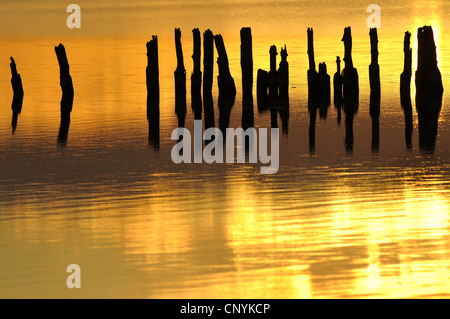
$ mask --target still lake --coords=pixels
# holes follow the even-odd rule
[[[399,2],[392,0],[377,1],[381,8],[382,26],[378,32],[381,81],[380,143],[378,152],[371,151],[372,125],[369,110],[369,84],[370,44],[365,1],[312,1],[184,1],[136,0],[121,2],[78,0],[82,14],[82,29],[73,30],[66,27],[66,5],[58,1],[3,0],[0,18],[0,298],[367,298],[450,297],[450,108],[450,3],[444,0]],[[173,29],[180,26],[187,78],[187,127],[193,132],[193,116],[190,104],[190,75],[192,71],[192,28],[209,29],[223,36],[237,90],[236,101],[231,113],[230,127],[241,127],[242,99],[239,29],[246,26],[252,27],[254,79],[258,68],[269,70],[269,47],[286,45],[290,70],[288,134],[280,135],[280,167],[275,175],[260,175],[260,164],[173,164],[170,153],[175,143],[170,137],[178,122],[175,113],[174,72],[177,67]],[[412,32],[413,73],[417,65],[417,28],[427,24],[433,27],[444,88],[435,152],[426,154],[419,150],[414,75],[412,85],[414,131],[411,150],[405,144],[405,119],[400,103],[399,81],[403,66],[403,32]],[[326,120],[317,118],[315,152],[309,150],[309,117],[307,103],[307,27],[313,27],[316,62],[326,62],[331,77],[336,70],[335,57],[344,55],[342,37],[345,26],[352,26],[354,64],[360,75],[360,105],[354,121],[354,146],[351,155],[345,150],[345,123],[338,125],[336,108],[330,106]],[[148,124],[146,116],[146,42],[158,34],[160,82],[160,147],[158,151],[148,144]],[[75,93],[67,146],[57,145],[60,115],[59,67],[53,47],[61,43],[66,47]],[[12,87],[9,57],[14,56],[25,92],[22,111],[15,134],[11,128]],[[81,266],[82,289],[66,288],[66,266],[75,263]],[[255,127],[271,127],[270,113],[258,113],[254,86]],[[215,64],[213,92],[217,124],[217,68]]]

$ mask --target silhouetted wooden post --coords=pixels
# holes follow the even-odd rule
[[[330,77],[327,73],[326,63],[319,63],[319,71],[317,75],[316,86],[317,98],[316,102],[317,102],[320,109],[320,118],[327,118],[327,112],[329,105],[330,107],[331,93]]]
[[[279,111],[281,116],[282,124],[282,132],[287,135],[288,131],[289,107],[289,64],[287,61],[288,52],[287,54],[286,44],[283,50],[282,47],[280,52],[281,60],[278,71],[279,96]]]
[[[203,35],[204,39],[203,43],[204,51],[204,58],[203,62],[204,66],[203,83],[203,91],[205,126],[205,130],[215,126],[214,115],[214,110],[212,93],[213,79],[214,55],[214,37],[212,32],[208,29]]]
[[[234,80],[231,75],[229,68],[229,63],[222,36],[219,34],[214,36],[215,43],[218,54],[218,58],[217,60],[219,72],[218,78],[219,96],[219,126],[225,138],[226,138],[226,129],[229,125],[230,117],[231,110],[234,104],[236,93],[236,89]]]
[[[200,32],[198,28],[193,29],[193,60],[194,70],[191,76],[191,103],[194,114],[194,119],[201,120],[202,116],[202,100],[201,93],[202,73],[200,69],[201,53],[201,47]]]
[[[175,30],[175,40],[177,60],[177,67],[174,73],[175,77],[175,112],[178,118],[178,127],[185,127],[186,105],[186,71],[184,65],[183,55],[181,41],[181,31],[178,27]]]
[[[404,113],[405,119],[405,138],[407,149],[412,149],[412,139],[413,125],[412,112],[411,89],[410,91],[412,72],[412,50],[410,46],[410,41],[411,33],[405,31],[404,44],[404,69],[401,75],[400,86],[401,105]]]
[[[242,99],[243,106],[242,113],[242,126],[244,130],[250,127],[254,127],[253,100],[253,96],[252,92],[253,86],[253,64],[252,43],[252,39],[251,28],[242,28],[240,32],[241,42],[241,59],[242,81],[242,88],[243,92]]]
[[[257,76],[257,98],[258,112],[262,112],[268,109],[269,103],[268,89],[269,85],[269,74],[266,70],[258,69]]]
[[[279,96],[279,107],[289,107],[289,65],[287,61],[287,55],[288,57],[287,51],[285,45],[284,50],[282,47],[280,52],[281,60],[278,71]]]
[[[58,137],[58,141],[63,144],[65,144],[67,140],[68,132],[70,124],[70,116],[72,109],[74,96],[74,92],[72,80],[70,73],[70,69],[65,49],[63,45],[59,44],[55,49],[60,69],[60,85],[62,90],[61,109],[61,122],[60,129]]]
[[[158,49],[158,41],[157,36],[153,35],[151,40],[146,44],[147,52],[148,64],[146,68],[147,101],[147,117],[149,125],[149,143],[154,143],[155,147],[158,148],[160,139],[159,129],[160,127],[160,110],[159,106],[160,102],[159,72]]]
[[[357,70],[353,67],[352,54],[352,45],[351,28],[347,27],[344,31],[344,35],[342,39],[345,47],[345,53],[344,57],[345,67],[343,71],[343,89],[344,109],[346,117],[345,121],[346,123],[346,134],[345,141],[347,152],[350,153],[353,151],[353,124],[354,116],[357,111],[359,102],[359,82]]]
[[[337,67],[337,71],[334,75],[334,105],[338,112],[337,121],[339,125],[341,122],[341,113],[343,101],[342,92],[343,81],[341,73],[340,62],[340,58],[338,55],[336,61]]]
[[[443,89],[441,74],[437,64],[436,46],[434,40],[433,31],[431,26],[425,26],[418,29],[418,67],[416,73],[416,104],[419,120],[419,142],[421,150],[426,151],[434,151],[437,134],[438,122],[439,115],[442,103]]]
[[[311,103],[315,103],[316,102],[317,92],[317,84],[316,86],[317,78],[317,73],[315,67],[314,47],[313,38],[313,29],[308,27],[307,31],[308,47],[307,55],[308,53],[309,65],[309,70],[307,71],[308,89],[308,99]]]
[[[278,76],[276,66],[276,56],[278,55],[277,50],[275,45],[272,45],[269,50],[270,56],[270,60],[269,83],[269,106],[271,110],[271,128],[278,128],[277,121],[277,113],[276,109],[278,105]]]
[[[11,82],[13,90],[13,99],[11,108],[13,112],[12,119],[12,128],[14,134],[17,126],[17,122],[18,116],[21,113],[24,93],[21,78],[17,71],[15,61],[12,56],[10,59],[11,61],[10,66],[12,75]]]
[[[378,61],[378,43],[377,28],[371,28],[369,33],[370,37],[371,49],[371,63],[369,67],[370,90],[370,113],[372,120],[372,152],[378,152],[379,148],[379,129],[380,107],[380,73]]]

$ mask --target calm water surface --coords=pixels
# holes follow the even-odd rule
[[[69,30],[64,23],[68,14],[60,1],[2,1],[0,18],[0,146],[0,297],[179,298],[298,298],[450,297],[450,255],[450,113],[448,108],[450,81],[450,4],[445,1],[411,1],[404,5],[394,1],[378,1],[382,9],[382,28],[378,31],[382,88],[379,153],[372,153],[368,70],[370,50],[365,1],[342,1],[339,7],[329,1],[200,1],[130,1],[126,2],[78,1],[82,9],[82,30]],[[176,62],[173,27],[181,27],[187,82],[188,113],[185,126],[193,129],[189,76],[192,71],[192,29],[197,26],[223,35],[238,92],[229,127],[240,127],[242,115],[239,30],[243,26],[252,26],[255,81],[257,68],[269,69],[269,45],[287,45],[290,68],[290,113],[288,134],[280,137],[280,168],[276,175],[260,175],[260,164],[173,164],[169,155],[174,143],[169,137],[178,123],[174,111],[174,73]],[[404,121],[399,95],[399,80],[403,67],[403,34],[412,31],[413,68],[416,69],[416,28],[425,24],[432,24],[445,88],[435,153],[426,155],[419,151],[417,116],[414,110],[413,149],[406,148]],[[326,61],[329,74],[334,74],[336,55],[343,56],[342,28],[352,25],[354,62],[360,77],[360,107],[354,123],[355,141],[353,155],[346,152],[344,142],[345,126],[337,124],[337,111],[331,106],[326,120],[317,119],[315,154],[309,153],[306,71],[308,67],[306,27],[314,26],[316,63]],[[148,144],[145,72],[147,62],[145,42],[158,33],[161,94],[161,146],[158,152]],[[62,42],[66,48],[75,90],[75,97],[67,147],[57,146],[60,115],[59,68],[53,47]],[[16,134],[11,131],[11,90],[9,56],[14,57],[26,91]],[[70,290],[66,287],[66,266],[75,263],[82,268],[82,289]],[[258,114],[255,102],[255,127],[270,127],[270,113]],[[218,115],[216,80],[212,89]],[[374,278],[379,278],[379,285],[372,285]]]

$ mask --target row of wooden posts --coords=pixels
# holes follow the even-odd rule
[[[231,110],[234,104],[236,95],[236,86],[230,72],[228,59],[223,39],[220,34],[214,35],[209,29],[203,33],[203,75],[201,71],[201,43],[200,32],[197,27],[193,32],[193,71],[191,77],[191,103],[195,120],[201,119],[204,112],[205,129],[215,126],[212,91],[214,58],[214,43],[218,53],[217,61],[219,73],[217,78],[219,91],[218,103],[219,113],[219,127],[223,132],[229,125]],[[416,73],[416,107],[419,119],[419,145],[424,148],[434,148],[437,133],[437,124],[442,101],[443,89],[441,75],[437,65],[436,50],[432,28],[428,25],[418,29],[418,67]],[[259,69],[257,73],[257,103],[259,111],[271,110],[272,127],[277,127],[277,112],[281,115],[283,132],[287,133],[287,126],[289,115],[289,69],[286,46],[280,50],[281,60],[277,71],[276,62],[277,50],[275,46],[271,46],[269,51],[270,57],[270,71]],[[345,144],[351,151],[353,143],[353,118],[358,109],[359,99],[359,86],[358,73],[352,62],[352,44],[351,27],[346,27],[342,39],[345,48],[344,57],[345,66],[341,73],[340,56],[336,59],[337,70],[333,77],[334,103],[338,111],[338,122],[340,123],[342,108],[345,114],[346,133]],[[314,151],[316,114],[319,109],[324,118],[331,99],[330,77],[325,63],[320,63],[317,73],[314,53],[313,28],[307,29],[309,68],[307,72],[308,86],[308,107],[310,114],[310,149]],[[149,124],[149,141],[155,145],[159,146],[160,97],[158,51],[158,38],[154,35],[147,45],[148,64],[146,70],[147,92],[147,116]],[[253,97],[253,67],[252,36],[250,28],[242,28],[240,33],[241,39],[241,59],[243,99],[242,127],[246,129],[254,126]],[[377,150],[379,142],[380,95],[380,70],[378,62],[378,40],[377,29],[370,29],[371,63],[369,67],[370,89],[370,114],[372,118],[372,148]],[[74,95],[74,91],[65,49],[60,43],[55,49],[60,69],[60,83],[62,91],[61,108],[61,122],[58,140],[62,143],[66,143],[69,127]],[[410,45],[410,33],[406,31],[404,41],[404,68],[400,82],[401,104],[405,114],[405,133],[407,145],[411,146],[412,120],[412,108],[410,92],[412,69],[412,57]],[[180,29],[175,29],[175,41],[177,60],[177,67],[174,73],[175,83],[175,110],[179,127],[184,127],[186,112],[186,71],[184,65]],[[12,86],[14,93],[12,105],[13,115],[12,124],[14,133],[18,116],[21,112],[24,92],[14,59],[11,57]]]

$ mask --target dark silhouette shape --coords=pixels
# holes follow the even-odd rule
[[[269,84],[269,72],[266,71],[261,69],[258,69],[257,76],[257,98],[258,112],[261,113],[267,110],[269,106],[269,96],[268,92]]]
[[[309,68],[307,72],[308,90],[308,104],[315,104],[317,96],[317,73],[315,67],[314,49],[313,38],[313,29],[308,27],[307,32],[308,48],[307,52],[309,61]]]
[[[13,90],[13,98],[11,107],[13,112],[12,119],[12,133],[14,133],[16,129],[17,125],[18,116],[21,112],[23,103],[23,99],[24,93],[21,79],[20,74],[18,74],[14,58],[10,57],[11,62],[10,65],[12,75],[11,82]]]
[[[370,91],[370,113],[372,120],[372,153],[378,153],[379,149],[379,130],[380,108],[381,89],[380,80],[380,73],[378,61],[378,43],[377,28],[371,28],[369,33],[370,37],[371,45],[371,63],[369,67]]]
[[[242,82],[242,128],[245,130],[254,126],[253,97],[253,64],[252,43],[252,39],[251,28],[242,28],[240,32],[241,42],[241,58]],[[249,142],[250,142],[248,135],[245,138],[245,148],[247,152],[250,148]]]
[[[418,67],[416,73],[416,108],[418,113],[419,123],[419,143],[421,151],[426,152],[434,152],[437,135],[438,121],[442,103],[443,90],[442,79],[437,63],[436,47],[434,40],[433,31],[431,26],[425,26],[418,29]]]
[[[319,108],[320,118],[325,119],[327,118],[328,107],[330,106],[330,98],[331,92],[330,77],[327,73],[326,63],[319,63],[319,71],[316,78],[316,89],[315,89],[317,93],[316,102]]]
[[[157,36],[153,35],[151,40],[147,43],[147,52],[148,64],[146,70],[147,98],[147,117],[149,125],[149,143],[154,145],[156,150],[159,148],[160,138],[160,100],[159,71],[158,48],[158,41]]]
[[[68,134],[70,123],[70,116],[72,109],[74,96],[74,92],[72,80],[70,73],[70,69],[65,49],[63,45],[59,44],[55,49],[60,69],[60,85],[62,90],[61,109],[61,120],[59,133],[58,138],[58,142],[63,145],[65,145],[67,141]]]
[[[222,36],[219,34],[214,36],[215,43],[218,54],[218,58],[217,60],[219,72],[218,79],[219,95],[218,99],[219,113],[219,127],[223,134],[224,138],[226,138],[226,129],[229,125],[231,110],[235,102],[236,90],[234,79],[232,77],[229,68],[229,63]]]
[[[405,140],[407,149],[410,150],[412,149],[412,140],[413,124],[412,109],[411,92],[410,85],[411,87],[412,67],[412,50],[410,46],[410,41],[411,33],[405,31],[404,44],[404,69],[401,75],[400,85],[400,89],[401,105],[404,113],[405,119]]]
[[[314,48],[313,39],[313,31],[312,27],[307,29],[308,44],[308,48],[309,70],[307,71],[308,83],[308,104],[310,109],[314,105],[320,109],[320,114],[321,118],[327,118],[327,109],[330,104],[330,97],[331,93],[330,88],[330,77],[327,73],[326,63],[319,63],[319,72],[316,71],[315,66]]]
[[[347,153],[351,154],[353,151],[353,144],[354,140],[353,131],[353,125],[354,117],[358,109],[359,103],[359,82],[357,70],[353,67],[352,54],[351,56],[352,46],[351,28],[347,27],[344,31],[344,35],[342,39],[345,47],[345,53],[344,57],[345,67],[343,70],[343,93],[344,107],[346,131],[345,144]]]
[[[272,45],[269,50],[270,56],[270,61],[269,82],[269,107],[272,109],[277,107],[278,103],[278,75],[276,67],[276,56],[278,55],[276,46]]]
[[[242,81],[242,122],[242,126],[244,130],[254,126],[253,100],[253,96],[252,92],[253,88],[253,66],[252,43],[252,39],[251,28],[242,28],[240,32],[241,42],[241,59]],[[246,143],[246,147],[249,145]]]
[[[279,96],[279,111],[282,122],[282,130],[283,134],[288,134],[289,109],[289,65],[287,61],[287,55],[286,44],[283,50],[283,47],[280,52],[281,60],[279,65],[278,74]]]
[[[342,97],[343,91],[342,93],[343,87],[343,79],[341,74],[340,63],[340,58],[338,55],[336,61],[337,67],[337,71],[334,75],[334,81],[333,79],[334,87],[334,104],[337,111],[338,112],[337,119],[338,124],[342,123],[341,122],[341,115],[343,104],[343,95]]]
[[[270,60],[269,83],[269,104],[271,115],[271,128],[278,128],[277,118],[278,94],[278,73],[276,67],[276,56],[278,55],[277,50],[275,45],[272,45],[269,50],[270,56]]]
[[[181,31],[178,27],[175,30],[175,40],[177,60],[177,67],[174,73],[175,79],[175,112],[177,116],[178,120],[178,127],[185,127],[186,107],[186,71],[184,65],[183,55],[181,41]]]
[[[203,100],[204,108],[205,126],[205,130],[215,126],[214,113],[214,109],[212,93],[213,79],[214,55],[214,37],[212,32],[208,29],[203,35],[204,39],[203,43],[204,49],[204,58],[203,63],[204,63],[203,86]]]
[[[193,62],[194,68],[191,78],[191,103],[194,114],[194,120],[201,120],[202,116],[202,98],[201,93],[202,73],[200,69],[201,53],[201,47],[200,32],[198,28],[193,29]]]
[[[319,63],[319,72],[316,71],[315,64],[313,33],[313,29],[308,27],[307,31],[308,49],[307,51],[309,63],[309,68],[307,72],[308,88],[308,110],[310,115],[309,136],[309,149],[312,156],[315,152],[315,134],[317,113],[318,109],[320,118],[325,119],[327,118],[328,108],[330,106],[331,96],[331,90],[330,77],[327,73],[327,68],[325,63]]]

